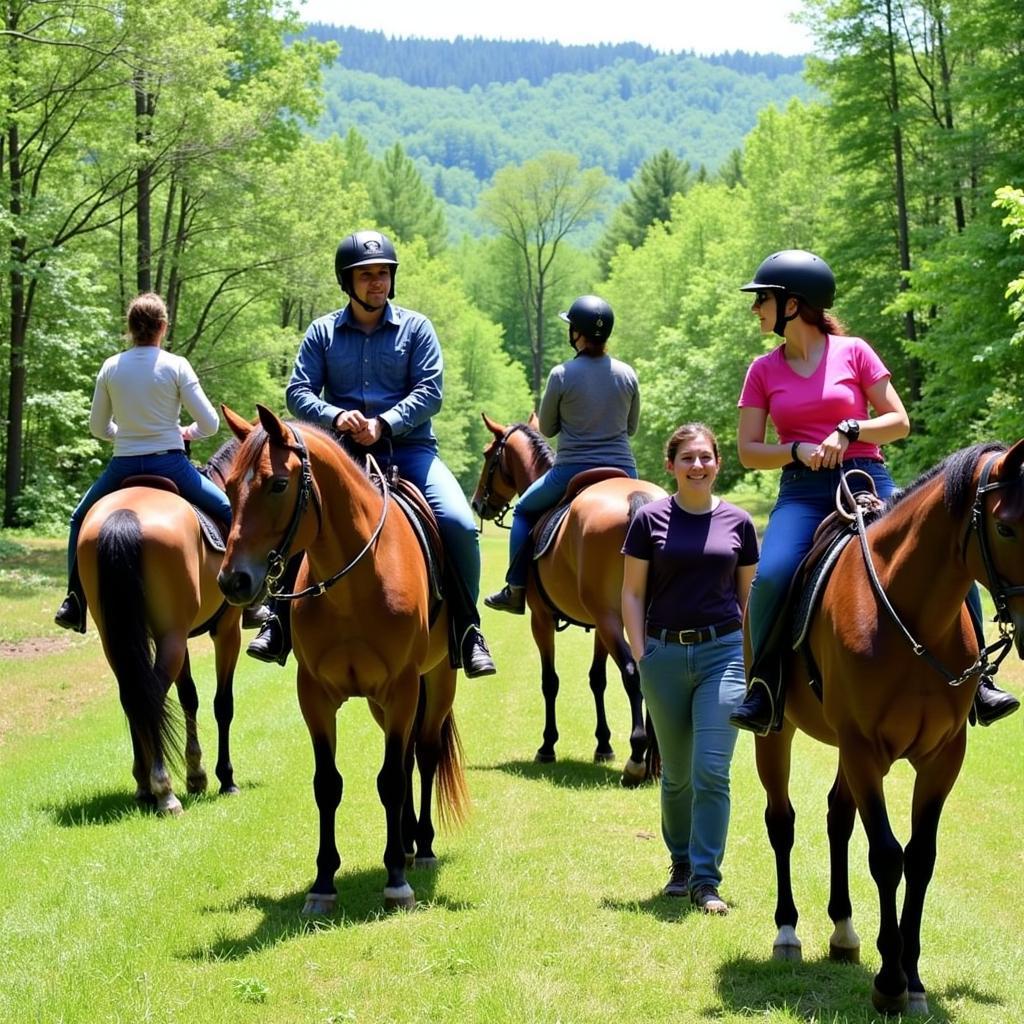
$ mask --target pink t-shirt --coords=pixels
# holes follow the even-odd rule
[[[795,441],[818,444],[833,431],[840,421],[847,418],[862,420],[869,417],[867,390],[891,374],[867,342],[860,338],[828,335],[823,357],[812,375],[806,378],[794,372],[785,360],[783,344],[756,359],[750,364],[737,406],[763,409],[768,413],[781,443],[791,444]],[[849,445],[845,458],[881,458],[880,448],[875,444],[859,440]]]

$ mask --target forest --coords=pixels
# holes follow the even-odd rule
[[[584,291],[602,294],[616,310],[611,350],[637,367],[644,399],[636,450],[643,476],[662,480],[660,447],[671,426],[702,418],[720,432],[727,485],[740,477],[733,453],[737,397],[747,363],[765,347],[739,288],[767,252],[799,246],[822,254],[837,272],[837,313],[851,332],[869,338],[887,363],[912,416],[912,436],[887,454],[903,482],[965,443],[1020,434],[1024,329],[1024,118],[1024,9],[1009,0],[807,0],[803,11],[818,45],[800,75],[780,64],[635,52],[549,53],[527,77],[473,81],[468,40],[462,81],[424,85],[383,77],[360,66],[358,38],[322,38],[306,31],[294,9],[270,0],[123,0],[85,5],[57,0],[4,0],[0,80],[6,100],[0,151],[0,228],[5,266],[0,283],[0,406],[3,416],[4,525],[57,529],[110,452],[88,433],[88,413],[96,370],[123,342],[123,309],[133,293],[152,288],[166,295],[173,321],[167,347],[190,359],[211,398],[250,415],[257,400],[282,409],[284,383],[306,322],[341,304],[332,264],[336,241],[355,227],[376,225],[394,235],[401,259],[398,301],[432,317],[446,354],[445,406],[436,423],[444,456],[467,488],[475,479],[485,432],[480,411],[507,422],[527,418],[551,366],[568,354],[557,313]]]

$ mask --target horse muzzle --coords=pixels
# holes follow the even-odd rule
[[[265,574],[261,574],[258,578],[246,571],[236,570],[229,571],[222,568],[218,574],[217,581],[221,591],[230,604],[247,606],[264,597],[266,589],[266,579]]]
[[[481,520],[493,520],[497,514],[497,510],[493,508],[482,498],[474,497],[471,503],[473,511],[478,515]]]

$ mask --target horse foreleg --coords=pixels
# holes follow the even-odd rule
[[[542,744],[535,754],[535,761],[539,763],[551,763],[556,760],[555,747],[559,737],[557,728],[555,707],[559,688],[559,679],[555,665],[555,633],[553,620],[545,609],[538,610],[531,605],[531,629],[541,662],[541,687],[545,705],[545,720]]]
[[[377,777],[378,794],[385,811],[387,836],[383,859],[387,874],[387,882],[384,891],[385,906],[390,909],[415,907],[414,893],[405,876],[405,852],[402,839],[402,816],[405,799],[406,781],[404,760],[409,737],[398,731],[391,731],[386,735],[383,765]]]
[[[907,976],[902,966],[903,946],[896,910],[896,895],[903,873],[904,853],[891,828],[881,781],[891,765],[880,763],[875,745],[859,736],[840,735],[840,764],[854,798],[867,835],[869,868],[879,894],[879,930],[876,944],[881,958],[881,967],[874,979],[872,1002],[877,1011],[888,1014],[905,1012],[908,1005]]]
[[[419,742],[417,736],[421,711],[417,711],[417,725],[414,729],[414,734],[406,748],[403,765],[405,776],[405,796],[402,817],[402,835],[406,868],[414,867],[416,852],[415,838],[417,834],[417,821],[413,796],[413,770]],[[420,708],[423,703],[423,684],[421,678],[421,687]]]
[[[237,794],[239,790],[234,781],[229,739],[234,710],[233,687],[233,677],[240,651],[241,637],[239,621],[241,616],[240,609],[232,608],[225,613],[218,626],[214,639],[216,683],[214,702],[214,713],[218,731],[218,751],[215,772],[220,784],[220,794]]]
[[[852,908],[849,891],[849,874],[848,865],[849,841],[853,831],[856,809],[850,790],[840,768],[828,797],[827,831],[830,851],[830,892],[828,912],[835,928],[829,942],[829,954],[831,959],[842,962],[860,963],[860,940],[852,924]]]
[[[594,700],[596,716],[595,738],[596,742],[593,758],[595,763],[601,763],[613,760],[615,755],[610,742],[611,734],[606,715],[605,696],[607,685],[607,667],[608,651],[599,634],[595,632],[592,662],[588,673],[589,684]]]
[[[186,780],[188,792],[194,794],[205,792],[207,785],[207,775],[202,763],[202,752],[198,737],[197,719],[199,703],[197,690],[191,671],[189,654],[187,648],[176,681],[178,698],[184,714],[186,734],[185,747]]]
[[[934,870],[938,826],[945,802],[959,774],[966,746],[966,729],[961,729],[959,735],[942,749],[941,755],[924,764],[915,765],[917,773],[913,792],[911,837],[904,851],[905,892],[900,928],[903,945],[903,967],[908,980],[909,1012],[927,1014],[928,1008],[925,988],[919,976],[920,932],[926,893]]]
[[[776,863],[776,905],[774,921],[778,930],[773,946],[773,958],[777,960],[798,961],[802,960],[802,947],[796,932],[798,914],[793,897],[791,873],[791,855],[795,833],[795,811],[790,801],[788,791],[791,763],[791,750],[794,728],[787,720],[781,732],[755,737],[755,762],[759,778],[766,794],[765,825]]]

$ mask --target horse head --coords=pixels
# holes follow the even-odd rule
[[[980,552],[985,575],[978,576],[991,592],[1000,619],[1011,622],[1015,631],[1015,645],[1019,656],[1024,658],[1024,473],[1024,438],[1003,453],[995,456],[981,469],[976,508],[980,510],[976,515]]]
[[[225,482],[225,488],[232,506],[233,519],[218,583],[227,600],[234,604],[247,605],[262,597],[279,576],[290,554],[302,550],[306,542],[305,513],[310,504],[316,502],[306,449],[301,436],[266,407],[257,404],[259,426],[252,424],[223,404],[222,411],[226,421],[240,442]]]
[[[514,480],[504,463],[504,456],[510,429],[488,417],[486,413],[481,413],[483,421],[493,436],[492,440],[483,451],[484,461],[482,471],[470,504],[481,520],[500,520],[507,511],[516,493]]]

